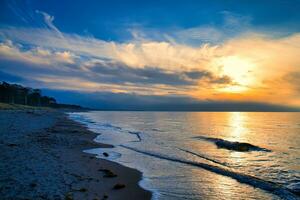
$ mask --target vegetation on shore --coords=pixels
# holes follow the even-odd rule
[[[34,89],[29,87],[25,87],[17,84],[10,84],[6,82],[2,81],[1,83],[0,81],[0,109],[24,109],[28,108],[45,107],[57,108],[74,109],[82,109],[82,107],[77,105],[63,104],[57,103],[56,99],[52,97],[42,95],[42,91],[39,89]]]
[[[16,104],[0,103],[0,110],[27,110],[44,109],[48,107],[39,107],[29,106],[17,104]]]

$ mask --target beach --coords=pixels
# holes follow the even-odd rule
[[[0,110],[0,117],[0,193],[1,199],[70,199],[151,199],[151,192],[147,191],[142,188],[138,184],[142,177],[141,172],[107,160],[96,158],[95,155],[84,153],[83,150],[99,147],[104,148],[111,148],[112,145],[97,143],[92,140],[98,135],[88,130],[82,125],[67,118],[66,114],[60,111],[50,109],[46,110]]]

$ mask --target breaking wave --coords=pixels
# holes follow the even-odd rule
[[[221,167],[200,162],[196,162],[177,158],[166,155],[164,155],[149,151],[146,151],[135,148],[124,145],[119,145],[122,147],[139,153],[161,159],[184,164],[192,166],[201,168],[209,171],[218,174],[232,178],[242,183],[250,185],[256,188],[258,188],[272,193],[284,199],[292,200],[297,199],[299,200],[299,197],[292,192],[289,188],[286,188],[279,184],[261,179],[250,175],[240,173],[230,169],[228,169]]]

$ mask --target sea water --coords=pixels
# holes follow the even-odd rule
[[[125,166],[137,169],[143,173],[143,179],[139,184],[144,188],[153,192],[153,199],[219,199],[300,199],[295,193],[300,181],[300,113],[254,112],[128,112],[106,111],[90,111],[92,112],[69,113],[70,118],[86,125],[90,130],[99,134],[94,141],[115,145],[113,149],[103,149],[99,148],[86,150],[86,152],[95,154],[99,157],[119,163]],[[227,143],[231,147],[247,142],[251,148],[227,148]],[[109,157],[103,156],[103,152],[107,152]]]

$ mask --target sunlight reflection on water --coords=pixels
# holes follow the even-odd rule
[[[220,175],[192,166],[172,162],[168,157],[179,161],[200,162],[218,166],[257,177],[267,181],[271,181],[285,185],[292,183],[299,182],[300,178],[299,165],[300,145],[300,113],[258,113],[234,112],[208,113],[192,112],[188,113],[184,112],[90,112],[78,114],[79,121],[87,120],[87,125],[94,131],[102,134],[97,137],[97,141],[116,145],[114,151],[122,155],[113,160],[130,167],[136,168],[144,172],[144,179],[141,184],[146,188],[157,192],[159,199],[277,199],[274,195],[241,183],[231,178]],[[202,139],[204,138],[222,139],[228,141],[246,142],[272,151],[260,151],[240,152],[217,147],[213,139]],[[144,152],[153,154],[163,158],[158,158],[123,148],[118,145],[124,145]],[[129,133],[138,132],[142,140],[137,142],[136,136]],[[183,150],[191,151],[194,155]],[[91,125],[88,121],[95,121]],[[103,151],[99,150],[99,155]]]

